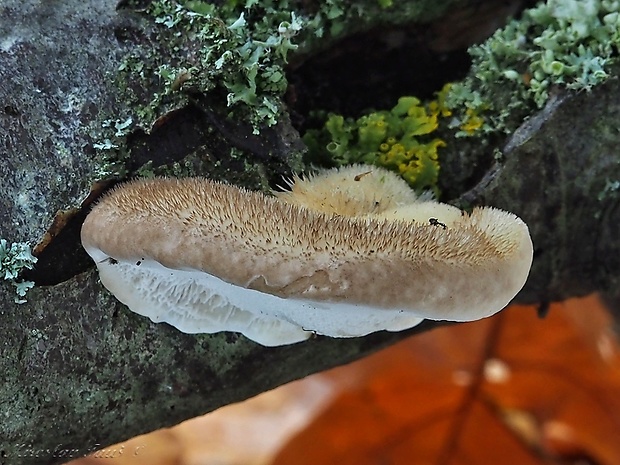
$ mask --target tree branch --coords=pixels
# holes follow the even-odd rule
[[[309,374],[354,360],[410,335],[438,326],[430,321],[403,333],[378,333],[355,339],[333,339],[322,337],[290,346],[266,349],[236,334],[188,335],[131,313],[101,286],[93,266],[79,246],[79,227],[88,206],[91,183],[100,167],[92,148],[100,134],[102,119],[123,113],[123,102],[111,79],[124,52],[149,35],[138,18],[115,13],[115,1],[78,2],[37,10],[39,3],[10,1],[1,9],[0,36],[5,37],[0,50],[0,106],[0,148],[5,162],[0,168],[0,236],[37,243],[44,235],[58,210],[70,210],[71,222],[60,221],[39,258],[38,286],[28,294],[28,304],[15,305],[12,286],[0,285],[2,332],[0,336],[0,371],[5,375],[0,394],[0,465],[56,464],[135,435],[179,422]],[[492,147],[455,139],[442,162],[442,181],[461,204],[487,204],[515,212],[529,224],[535,247],[535,259],[529,281],[518,297],[519,302],[544,302],[620,287],[620,216],[619,161],[620,81],[615,77],[590,92],[561,94],[521,127],[507,142],[500,158],[488,163]],[[299,168],[300,140],[286,119],[256,139],[248,126],[232,124],[210,108],[200,97],[193,105],[175,109],[148,131],[134,131],[126,144],[131,154],[126,162],[130,174],[152,160],[179,169],[264,188],[293,168]],[[30,29],[33,22],[41,25],[40,31]],[[617,303],[617,293],[608,297]]]

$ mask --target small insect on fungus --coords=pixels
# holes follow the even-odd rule
[[[429,221],[430,225],[443,227],[444,230],[448,228],[447,227],[445,223],[439,222],[437,218],[429,218]]]
[[[356,182],[361,180],[363,177],[372,173],[372,171],[368,171],[363,173],[357,174],[354,178],[354,179]]]

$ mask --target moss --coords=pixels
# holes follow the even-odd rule
[[[468,79],[453,86],[447,100],[447,105],[458,110],[455,116],[458,123],[470,128],[472,122],[486,132],[501,130],[508,132],[514,129],[528,112],[545,105],[554,86],[577,90],[589,90],[607,79],[610,68],[615,61],[620,43],[620,2],[601,0],[549,0],[531,9],[525,10],[521,18],[511,22],[482,44],[471,47],[469,52],[474,61]],[[484,124],[476,118],[484,117]],[[467,129],[460,135],[469,135]]]

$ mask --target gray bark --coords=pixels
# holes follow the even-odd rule
[[[91,181],[97,179],[93,147],[101,121],[97,115],[120,113],[123,104],[111,83],[120,58],[131,45],[120,39],[121,32],[138,28],[132,18],[115,13],[116,0],[56,3],[43,10],[39,2],[9,2],[0,7],[0,190],[0,236],[12,240],[42,241],[35,279],[39,285],[28,294],[28,304],[15,305],[12,286],[1,283],[0,373],[4,373],[0,394],[0,465],[59,463],[138,434],[174,424],[320,370],[346,363],[413,334],[437,326],[429,322],[404,333],[376,333],[363,338],[340,340],[321,337],[299,344],[277,348],[264,348],[236,334],[188,335],[131,313],[102,287],[93,266],[79,246],[79,227],[90,201]],[[505,148],[498,161],[489,156],[490,147],[450,150],[442,164],[442,181],[457,203],[493,205],[516,213],[529,223],[536,252],[530,279],[517,298],[518,302],[541,303],[597,291],[609,291],[609,302],[617,302],[620,276],[620,193],[616,183],[620,180],[620,81],[615,77],[588,93],[559,93],[544,110],[530,118],[512,137],[498,145]],[[154,158],[161,164],[181,161],[183,169],[262,188],[299,164],[300,141],[287,120],[255,137],[244,125],[232,126],[205,110],[190,106],[172,113],[168,122],[150,134],[135,134],[130,164],[135,168]],[[230,160],[225,144],[234,144],[250,157]]]

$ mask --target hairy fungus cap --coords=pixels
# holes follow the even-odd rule
[[[157,322],[166,321],[186,333],[237,331],[264,345],[279,345],[297,342],[317,333],[334,337],[356,337],[380,330],[397,331],[414,326],[423,319],[466,321],[489,316],[505,307],[526,281],[532,258],[532,246],[527,227],[516,215],[491,208],[476,208],[470,216],[453,207],[431,202],[421,202],[407,193],[392,194],[393,182],[357,202],[369,206],[358,215],[347,215],[351,203],[339,201],[327,208],[309,208],[296,200],[289,203],[285,194],[277,198],[200,178],[142,180],[131,182],[113,190],[95,206],[82,227],[82,244],[97,264],[103,284],[132,310]],[[341,183],[358,183],[367,178],[353,168],[349,174],[342,170],[327,174],[345,175]],[[385,170],[372,168],[372,180],[390,178]],[[376,212],[374,199],[391,207]],[[314,193],[311,184],[303,188]],[[319,196],[329,197],[332,189]],[[423,213],[415,214],[417,205]]]
[[[295,177],[293,181],[289,183],[290,191],[274,192],[277,197],[285,202],[321,212],[346,216],[362,216],[368,214],[376,214],[418,201],[418,196],[400,176],[388,170],[360,164],[324,171],[320,173],[303,178]]]

